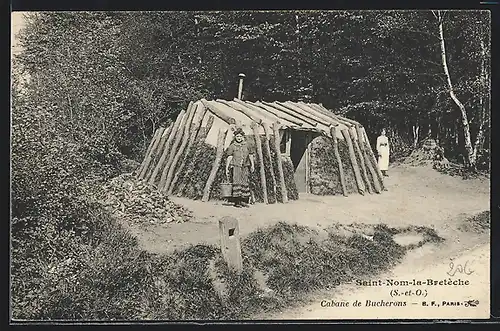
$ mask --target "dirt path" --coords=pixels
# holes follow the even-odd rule
[[[416,279],[426,281],[427,279],[442,280],[447,279],[469,281],[470,286],[385,286],[358,286],[353,283],[342,285],[335,289],[318,294],[311,299],[311,303],[303,307],[287,309],[279,313],[257,316],[256,319],[408,319],[476,319],[489,318],[490,312],[489,306],[490,302],[489,284],[490,274],[490,251],[489,244],[476,244],[474,248],[459,253],[454,249],[447,248],[439,254],[440,261],[431,263],[427,257],[422,260],[422,256],[429,257],[435,248],[428,246],[421,251],[417,250],[408,254],[404,262],[395,268],[391,272],[375,278],[383,280],[391,279],[399,281]],[[406,302],[406,306],[389,307],[385,306],[375,307],[371,306],[366,307],[368,300],[372,302]],[[466,270],[468,274],[458,272],[450,277],[450,261],[456,266],[467,264]],[[467,300],[478,300],[477,306],[473,307],[466,304]],[[391,296],[392,289],[396,289],[403,295],[397,296]],[[334,306],[341,302],[349,302],[349,307]],[[361,303],[361,307],[354,307],[352,303],[357,300]],[[410,295],[406,296],[408,289],[413,291]],[[427,306],[422,305],[425,300]],[[482,240],[488,240],[483,236]]]
[[[218,244],[218,220],[224,216],[236,216],[240,222],[240,234],[244,236],[260,227],[271,225],[279,221],[285,221],[318,228],[324,228],[336,222],[349,224],[354,222],[371,224],[384,223],[390,226],[403,226],[413,224],[423,225],[434,227],[440,235],[447,237],[453,236],[456,219],[485,210],[489,209],[489,181],[485,179],[464,180],[441,174],[430,168],[398,166],[390,169],[390,176],[386,180],[387,191],[381,194],[352,195],[348,197],[336,196],[320,196],[301,194],[300,199],[286,204],[277,204],[269,205],[259,204],[243,209],[226,206],[219,202],[204,202],[174,197],[172,200],[183,205],[192,210],[195,216],[195,221],[182,224],[155,225],[146,227],[128,227],[138,238],[142,248],[155,253],[167,253],[179,248],[198,243]]]

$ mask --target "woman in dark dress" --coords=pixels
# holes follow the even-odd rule
[[[254,162],[254,154],[253,149],[248,142],[242,129],[239,128],[234,131],[234,139],[226,151],[227,156],[226,165],[226,176],[232,181],[232,197],[236,207],[248,206],[250,196],[249,177],[250,172],[254,172],[255,167]]]

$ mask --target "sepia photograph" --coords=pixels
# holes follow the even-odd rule
[[[489,319],[490,313],[491,14],[489,10],[433,10],[78,11],[11,12],[11,101],[10,322],[247,321],[418,319]]]

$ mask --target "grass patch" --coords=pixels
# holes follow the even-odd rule
[[[166,255],[153,255],[140,250],[135,240],[112,220],[104,218],[94,242],[80,243],[78,247],[72,246],[70,251],[81,250],[72,256],[74,261],[66,264],[67,256],[61,256],[56,264],[60,270],[56,273],[41,265],[26,265],[32,273],[22,274],[23,270],[16,270],[17,286],[13,302],[14,316],[18,318],[43,319],[136,320],[185,320],[212,319],[229,320],[249,318],[258,313],[277,310],[290,306],[290,302],[300,303],[313,291],[332,288],[352,279],[372,276],[389,269],[400,261],[410,247],[403,247],[392,240],[395,234],[411,231],[422,233],[426,242],[439,242],[443,240],[432,230],[424,227],[391,228],[384,225],[372,226],[360,224],[336,225],[322,232],[307,227],[281,222],[254,232],[242,239],[242,251],[244,270],[240,276],[228,268],[217,246],[197,245]],[[21,296],[22,277],[29,277],[31,286],[26,296]]]

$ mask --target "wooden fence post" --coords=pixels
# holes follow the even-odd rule
[[[241,273],[243,269],[241,251],[241,247],[239,233],[239,224],[237,219],[233,217],[226,216],[219,220],[219,227],[220,243],[222,254],[228,266],[233,269],[238,273]]]

